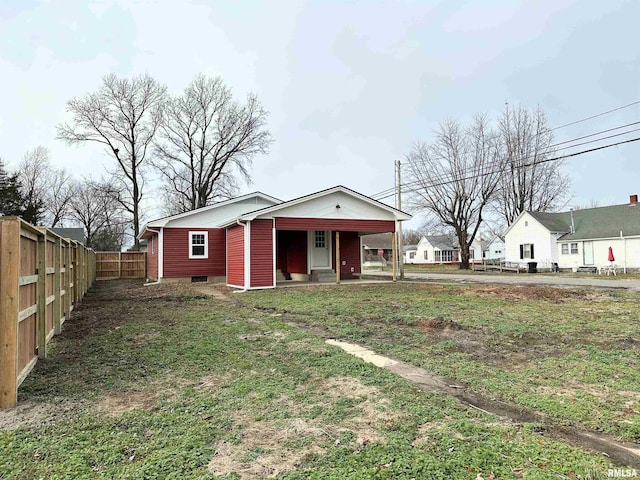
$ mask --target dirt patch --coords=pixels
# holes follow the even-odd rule
[[[226,301],[231,301],[232,291],[230,288],[222,284],[201,283],[192,285],[192,289],[196,292],[213,297],[219,300]]]
[[[37,428],[48,425],[67,418],[76,410],[78,404],[65,401],[58,403],[39,403],[32,401],[20,402],[17,407],[10,409],[0,410],[0,430],[9,431],[16,430],[22,428]]]
[[[464,330],[465,328],[464,326],[454,321],[440,317],[436,317],[431,319],[425,320],[420,320],[417,327],[424,331],[431,332],[435,330],[451,330],[455,331]]]
[[[148,392],[112,392],[97,403],[97,409],[103,412],[108,416],[113,417],[117,417],[134,410],[152,411],[156,408],[157,394]]]
[[[216,447],[216,452],[208,465],[209,471],[215,474],[237,473],[241,479],[252,478],[274,477],[284,472],[294,470],[302,465],[306,457],[313,454],[321,454],[326,450],[319,445],[327,444],[328,434],[313,423],[298,418],[281,421],[269,421],[257,422],[244,418],[240,419],[242,426],[241,435],[242,441],[238,444],[226,441],[220,442]]]
[[[608,298],[608,295],[604,293],[595,294],[586,290],[578,290],[556,286],[552,287],[524,285],[520,286],[512,286],[497,285],[491,286],[471,287],[465,290],[464,294],[491,297],[499,297],[506,300],[546,300],[555,303],[563,303],[577,299],[588,299],[592,300]]]
[[[337,447],[361,450],[371,443],[384,442],[381,430],[401,414],[390,409],[389,401],[377,387],[363,385],[357,378],[345,377],[325,379],[317,377],[311,379],[300,387],[300,391],[311,389],[321,396],[320,404],[312,405],[300,404],[285,396],[275,399],[274,404],[286,405],[292,417],[285,419],[256,421],[254,416],[238,414],[234,418],[238,426],[238,440],[226,440],[216,444],[216,453],[209,463],[209,471],[215,474],[237,473],[241,479],[254,478],[269,478],[302,467],[310,456],[323,454],[328,448]],[[330,411],[339,399],[352,399],[355,414],[335,424],[320,418],[306,418],[310,409],[319,406]],[[345,443],[344,438],[353,438]],[[349,431],[349,437],[343,437]]]

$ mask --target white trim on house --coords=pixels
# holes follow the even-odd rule
[[[250,245],[251,236],[250,232],[251,226],[251,221],[246,221],[244,228],[244,243],[245,255],[244,259],[245,263],[244,268],[244,281],[246,290],[251,288],[251,268]]]
[[[163,228],[160,228],[158,231],[158,279],[162,278],[163,276]]]
[[[277,264],[277,242],[276,237],[277,233],[275,223],[275,219],[273,219],[272,226],[272,237],[273,259],[273,286],[275,289],[277,282],[276,278]]]
[[[394,215],[395,220],[403,221],[411,219],[412,216],[378,201],[340,185],[335,187],[318,192],[274,205],[241,215],[239,219],[246,220],[252,220],[260,216],[271,213],[319,198],[333,194],[338,192],[343,193],[386,211]]]
[[[331,231],[326,230],[307,230],[307,266],[308,274],[311,274],[311,270],[330,270],[332,269],[331,265],[333,256],[332,239]],[[328,253],[328,266],[312,266],[314,259],[315,235],[316,231],[320,231],[324,232],[325,239],[325,243]]]
[[[188,232],[189,246],[189,259],[208,259],[208,231],[204,230],[191,230]],[[204,253],[201,255],[197,255],[193,253],[193,246],[200,246],[204,246]],[[204,239],[204,244],[196,243],[198,244],[193,243],[193,235],[203,235]]]
[[[254,192],[252,193],[226,200],[204,207],[190,211],[150,221],[142,230],[142,234],[146,228],[163,227],[168,223],[175,220],[226,206],[256,197],[256,198],[260,198],[268,202],[280,203],[283,201],[276,198],[265,194],[261,192]]]

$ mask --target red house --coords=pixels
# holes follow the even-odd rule
[[[341,279],[352,278],[361,273],[361,254],[360,235],[396,231],[397,222],[411,219],[410,215],[342,186],[338,186],[285,202],[261,193],[253,193],[181,214],[153,221],[146,225],[139,238],[148,240],[148,276],[159,281],[177,280],[226,282],[228,286],[241,289],[274,288],[279,280],[336,280],[338,272]]]

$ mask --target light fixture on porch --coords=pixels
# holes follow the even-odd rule
[[[340,209],[341,208],[340,204],[336,204],[336,209]]]

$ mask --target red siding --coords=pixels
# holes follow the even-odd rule
[[[245,286],[244,277],[244,266],[245,261],[244,256],[244,227],[240,225],[235,225],[227,229],[227,284],[243,287]]]
[[[357,232],[340,232],[340,248],[341,270],[341,278],[344,279],[352,278],[356,274],[361,273],[360,250],[360,240]],[[333,249],[332,266],[335,271],[336,255],[336,251],[335,232],[331,232]],[[355,268],[353,272],[351,272],[351,267]],[[344,262],[347,264],[342,264]]]
[[[224,229],[186,228],[163,228],[163,277],[172,277],[176,278],[196,276],[225,276],[225,233]],[[208,259],[189,259],[189,231],[208,231]]]
[[[307,240],[308,235],[307,231],[277,231],[278,268],[285,273],[296,273],[307,274]]]
[[[276,228],[279,230],[325,230],[376,233],[395,232],[395,221],[373,220],[332,219],[310,218],[298,218],[276,217]]]
[[[156,279],[158,278],[158,234],[153,233],[151,237],[147,239],[147,276],[152,277]]]
[[[273,286],[273,237],[272,232],[273,224],[271,220],[253,220],[250,225],[250,262],[251,266],[250,271],[250,287],[264,287]]]

